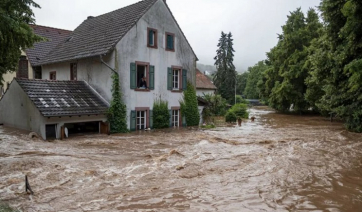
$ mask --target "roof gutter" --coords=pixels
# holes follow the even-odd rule
[[[114,69],[105,62],[104,61],[102,57],[102,55],[100,55],[100,57],[101,63],[102,63],[106,66],[113,72],[118,75],[118,74],[115,69]]]

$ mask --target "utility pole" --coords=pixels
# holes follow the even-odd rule
[[[236,92],[237,80],[237,76],[236,74],[235,81],[235,96],[234,94],[235,103],[236,105]]]

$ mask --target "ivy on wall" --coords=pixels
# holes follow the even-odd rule
[[[112,91],[112,98],[111,102],[110,107],[108,110],[108,120],[110,124],[110,132],[113,133],[125,133],[129,131],[127,128],[127,114],[126,105],[123,103],[122,98],[122,94],[120,90],[119,80],[119,76],[117,72],[114,72],[112,76],[112,81],[113,79],[111,93]],[[117,51],[115,51],[115,70],[118,70],[118,62]]]
[[[186,119],[187,126],[197,126],[199,125],[200,117],[198,110],[198,103],[196,93],[196,91],[193,85],[189,82],[188,81],[186,90],[184,90],[183,95],[183,99],[180,103],[181,109],[181,113],[185,115]]]

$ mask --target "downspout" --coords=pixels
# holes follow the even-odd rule
[[[114,69],[107,64],[107,63],[103,61],[102,55],[100,55],[100,57],[101,63],[102,63],[106,66],[113,72],[118,75],[118,74],[115,69]]]

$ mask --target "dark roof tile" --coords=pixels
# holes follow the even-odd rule
[[[108,107],[107,103],[84,81],[62,81],[40,80],[25,79],[23,78],[17,78],[15,79],[44,117],[64,116],[87,115],[91,115],[106,114]]]
[[[68,61],[105,54],[109,52],[119,41],[136,23],[148,10],[157,0],[145,0],[117,10],[95,17],[89,17],[72,32],[69,36],[69,38],[62,42],[51,51],[49,53],[41,62],[41,64],[48,64],[58,62]]]
[[[38,66],[41,59],[42,59],[56,46],[61,42],[65,40],[70,35],[71,31],[60,29],[49,27],[37,25],[30,25],[32,28],[35,34],[44,37],[48,39],[47,41],[43,41],[41,42],[35,43],[33,47],[31,48],[26,49],[25,51],[32,66]]]

